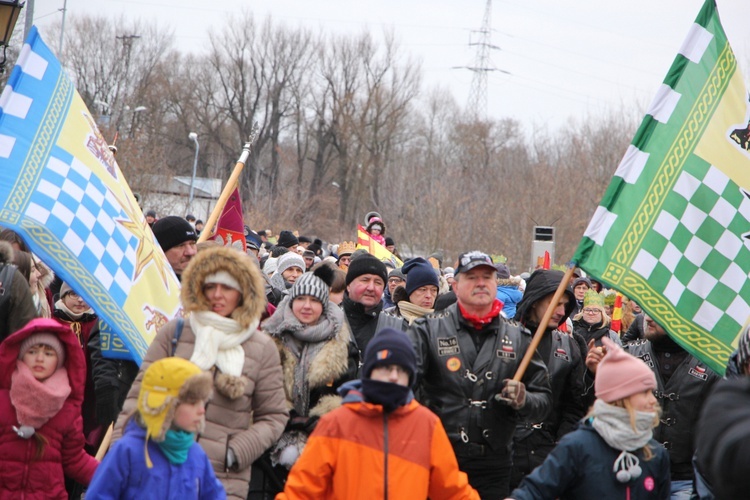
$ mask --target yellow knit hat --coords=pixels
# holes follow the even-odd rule
[[[181,401],[190,401],[207,400],[211,394],[212,385],[211,374],[202,372],[199,367],[187,360],[175,357],[170,357],[158,360],[149,366],[144,374],[140,390],[137,407],[141,418],[146,426],[146,460],[149,469],[153,466],[148,455],[147,446],[148,440],[162,441],[170,427],[176,406]]]
[[[593,289],[586,290],[584,297],[584,302],[583,307],[595,307],[604,310],[604,300],[602,296]]]

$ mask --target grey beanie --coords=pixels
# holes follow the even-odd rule
[[[276,273],[281,275],[285,271],[291,267],[299,267],[303,271],[307,268],[303,258],[295,252],[287,252],[282,255],[278,258],[277,265]]]
[[[297,297],[306,295],[314,298],[321,302],[325,311],[327,307],[329,296],[329,286],[320,278],[312,273],[308,272],[299,277],[295,282],[289,292],[290,302],[290,308],[292,303]]]

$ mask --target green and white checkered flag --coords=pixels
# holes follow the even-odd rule
[[[706,0],[700,12],[614,176],[581,241],[573,260],[590,274],[635,300],[680,344],[718,373],[724,373],[727,359],[750,315],[750,156],[748,141],[750,133],[748,95],[734,55],[721,25],[714,0]]]

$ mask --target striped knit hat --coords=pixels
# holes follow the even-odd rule
[[[305,273],[296,280],[289,293],[290,301],[290,306],[296,297],[307,295],[319,300],[323,305],[324,312],[328,305],[330,285],[333,281],[334,274],[332,269],[325,265],[320,265],[311,272]]]

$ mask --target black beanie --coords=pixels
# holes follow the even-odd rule
[[[152,226],[152,230],[161,247],[164,252],[187,241],[197,241],[198,237],[193,227],[184,218],[177,216],[167,216],[156,221]]]
[[[406,282],[405,289],[407,294],[410,295],[417,289],[423,286],[432,285],[439,288],[439,284],[437,275],[431,264],[421,257],[416,257],[405,262],[402,268],[402,272],[406,275]]]
[[[282,247],[289,248],[295,246],[299,244],[299,240],[292,232],[287,230],[284,230],[280,232],[277,242],[277,245]]]
[[[346,277],[346,285],[348,286],[353,280],[362,275],[371,274],[381,277],[384,284],[387,282],[387,270],[385,264],[370,254],[367,253],[352,259],[349,265]]]
[[[372,370],[379,366],[397,365],[402,367],[409,372],[409,385],[412,386],[415,379],[416,369],[416,357],[414,349],[410,340],[406,333],[390,328],[384,328],[375,334],[366,347],[362,372],[363,378],[370,378]]]

